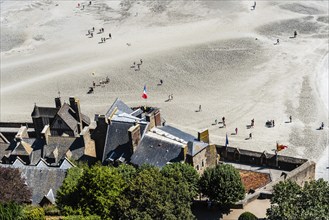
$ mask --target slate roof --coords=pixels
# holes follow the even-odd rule
[[[23,141],[22,141],[18,143],[16,148],[13,150],[11,154],[14,155],[29,156],[33,150],[31,146],[27,143]]]
[[[105,145],[104,147],[103,162],[107,159],[112,155],[112,157],[114,160],[119,158],[122,154],[124,154],[126,159],[130,158],[131,155],[130,150],[128,131],[129,128],[134,125],[133,123],[129,123],[117,121],[112,121],[108,126],[106,136]]]
[[[190,141],[194,141],[198,139],[197,138],[190,134],[184,132],[178,129],[168,125],[164,126],[157,127],[157,128],[170,134],[186,141],[186,142]]]
[[[0,143],[5,143],[6,144],[10,143],[4,135],[0,132]]]
[[[32,145],[33,150],[31,156],[30,166],[31,165],[36,165],[42,157],[42,149],[45,144],[44,140],[42,139],[35,139],[35,140]]]
[[[70,128],[70,129],[74,131],[77,128],[78,124],[77,120],[70,114],[70,110],[73,114],[74,113],[76,112],[66,103],[64,103],[60,109],[57,113],[57,114]]]
[[[48,145],[45,145],[44,148],[44,157],[49,157],[56,148],[58,149],[58,161],[65,157],[66,152],[68,151],[71,146],[76,140],[76,138],[74,137],[53,136],[49,136],[49,140]]]
[[[115,108],[116,108],[121,111],[126,113],[130,114],[134,111],[122,101],[118,98],[117,98],[109,109],[105,115],[107,116],[105,117],[109,117],[112,113]]]
[[[15,168],[19,169],[20,173],[24,179],[25,177],[27,185],[31,188],[32,192],[32,204],[39,204],[45,195],[47,195],[51,188],[53,190],[54,198],[56,198],[56,193],[59,188],[62,184],[66,175],[67,169],[61,169],[56,167],[40,168],[33,166],[14,167],[13,165],[0,164],[0,166],[4,167]]]
[[[47,107],[39,107],[35,105],[32,113],[31,114],[32,118],[45,117],[54,118],[58,110],[57,108]]]
[[[90,125],[91,121],[89,117],[81,113],[81,117],[82,121],[83,122],[88,125]]]
[[[200,152],[208,146],[208,144],[203,142],[197,141],[193,141],[188,142],[188,149],[187,154],[192,155],[190,156],[194,156]]]
[[[163,167],[169,162],[178,162],[184,160],[184,156],[182,150],[183,144],[178,142],[167,139],[156,134],[150,133],[144,134],[144,136],[139,145],[134,153],[131,158],[131,163],[139,166],[145,164],[150,164],[159,167]]]
[[[9,154],[9,153],[13,150],[9,148],[10,144],[4,143],[0,143],[0,164],[1,162],[1,161],[4,156]]]
[[[26,179],[27,184],[32,190],[32,203],[35,204],[39,204],[43,197],[48,194],[49,190],[52,189],[54,193],[54,196],[56,196],[56,192],[59,188],[61,186],[66,174],[66,170],[57,168],[40,168],[29,166],[27,166],[23,168],[19,168],[22,174]]]

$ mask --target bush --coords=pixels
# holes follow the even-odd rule
[[[15,203],[10,203],[4,204],[0,203],[0,219],[3,220],[7,220],[18,219],[22,218],[23,214],[22,210],[23,210],[21,206]]]
[[[228,207],[228,206],[237,202],[245,197],[245,190],[239,173],[232,165],[226,164],[222,164],[212,168],[207,168],[201,177],[199,183],[200,191],[212,201],[223,207]]]
[[[23,219],[26,220],[44,220],[45,218],[45,214],[44,210],[40,207],[37,207],[29,205],[30,206],[25,206],[23,209]]]
[[[43,209],[45,213],[46,216],[60,216],[60,211],[56,206],[52,205],[46,205],[48,206],[44,206]]]
[[[79,215],[73,215],[71,216],[67,216],[62,219],[65,220],[101,220],[101,217],[96,215],[85,216]]]
[[[247,212],[242,213],[239,217],[238,220],[256,220],[258,219],[253,213]]]

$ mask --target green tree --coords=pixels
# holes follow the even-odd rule
[[[110,219],[112,215],[112,209],[118,196],[121,194],[125,187],[124,179],[117,168],[104,166],[97,164],[89,168],[85,166],[83,169],[77,167],[70,169],[62,185],[57,194],[57,204],[64,215],[80,215],[87,216],[94,215],[101,216],[102,219]]]
[[[200,179],[199,184],[200,191],[210,199],[210,200],[215,202],[221,206],[228,206],[244,198],[245,194],[245,190],[243,185],[238,171],[231,165],[225,164],[215,166],[214,168],[207,168],[203,174]]]
[[[168,178],[163,176],[158,168],[150,166],[143,166],[138,172],[135,178],[131,181],[129,185],[117,201],[117,218],[124,219],[194,219],[190,206],[191,202],[189,194],[189,185],[182,181],[178,183],[172,178]]]
[[[268,219],[278,220],[293,219],[305,220],[312,219],[329,219],[329,183],[321,179],[318,180],[305,183],[304,187],[299,186],[296,182],[288,181],[281,182],[274,186],[273,191],[273,196],[271,199],[271,207],[267,211]]]
[[[121,164],[117,169],[118,169],[118,171],[122,176],[125,182],[129,182],[130,181],[135,177],[137,172],[135,168],[133,166],[125,164]]]
[[[259,219],[252,213],[250,212],[246,212],[242,213],[239,217],[238,220],[255,220]]]
[[[108,167],[99,165],[95,165],[90,168],[85,170],[84,170],[83,174],[79,181],[78,188],[80,192],[80,197],[78,203],[78,205],[84,215],[98,215],[102,217],[102,219],[110,219],[112,212],[112,208],[117,198],[121,194],[125,187],[125,184],[122,176],[115,167]]]
[[[162,175],[167,178],[171,178],[177,183],[183,183],[188,185],[189,190],[188,194],[189,193],[191,200],[196,196],[198,195],[198,187],[199,175],[195,169],[190,165],[185,163],[173,163],[165,166],[161,171]]]
[[[82,214],[82,211],[78,208],[80,196],[80,193],[78,188],[78,184],[83,174],[83,169],[78,167],[73,167],[67,171],[67,173],[62,185],[58,191],[57,192],[56,200],[56,204],[63,214],[67,215],[78,214]],[[90,169],[87,167],[85,167],[85,169]]]
[[[25,179],[22,178],[19,170],[14,168],[0,167],[0,188],[1,186],[0,195],[0,203],[4,203],[13,202],[20,204],[25,203],[30,203],[31,199],[32,193],[30,189],[25,183]]]

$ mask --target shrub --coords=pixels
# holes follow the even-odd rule
[[[15,203],[10,203],[4,204],[0,203],[0,219],[3,220],[7,220],[18,219],[22,218],[23,213],[22,212],[22,207],[19,205]]]
[[[101,220],[101,217],[96,215],[85,216],[79,215],[73,215],[71,216],[67,216],[62,219],[65,220]]]
[[[250,212],[246,212],[242,213],[239,217],[238,220],[255,220],[259,219],[252,213]]]
[[[45,218],[45,214],[44,210],[40,207],[37,207],[29,205],[30,206],[25,206],[23,209],[23,219],[26,220],[44,220]]]
[[[52,205],[46,205],[48,206],[44,206],[43,209],[45,213],[46,216],[60,216],[61,212],[60,214],[60,211],[56,206]]]

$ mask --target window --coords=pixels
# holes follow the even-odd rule
[[[204,167],[204,160],[202,160],[202,167]]]
[[[198,166],[197,164],[196,169],[199,170],[199,165]]]

